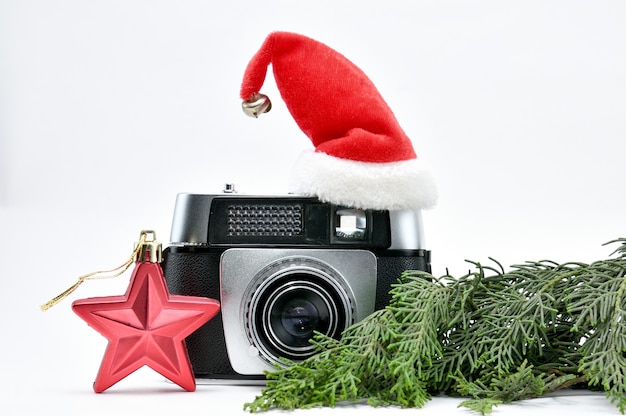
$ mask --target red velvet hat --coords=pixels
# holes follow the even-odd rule
[[[275,32],[270,34],[246,67],[240,93],[244,107],[250,115],[257,116],[271,107],[268,98],[260,93],[270,62],[273,69],[275,81],[282,97],[293,118],[315,147],[314,151],[306,151],[295,164],[292,191],[298,194],[316,196],[325,201],[358,208],[381,209],[430,208],[436,203],[437,193],[432,176],[418,159],[410,140],[400,126],[392,112],[374,85],[362,71],[340,53],[317,41],[295,33]]]

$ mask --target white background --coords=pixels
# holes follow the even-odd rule
[[[613,250],[601,244],[626,235],[625,156],[626,111],[626,3],[621,1],[267,1],[90,1],[0,0],[0,253],[3,294],[1,298],[0,413],[9,415],[53,411],[68,414],[150,414],[236,412],[259,391],[254,387],[202,387],[188,394],[144,368],[98,396],[90,390],[107,341],[70,311],[73,299],[122,294],[128,283],[128,274],[113,281],[89,282],[52,310],[42,314],[38,307],[87,272],[114,267],[127,257],[141,229],[155,229],[160,240],[167,244],[175,196],[179,192],[218,192],[225,182],[235,182],[241,192],[286,192],[292,160],[311,145],[288,113],[269,74],[264,91],[273,98],[274,110],[256,121],[240,112],[239,87],[245,66],[271,30],[289,30],[310,36],[343,53],[370,76],[410,137],[419,156],[430,165],[441,193],[437,207],[424,213],[427,247],[432,250],[434,274],[463,274],[469,267],[465,259],[485,261],[491,256],[508,265],[529,260],[590,261],[607,257]],[[565,411],[569,414],[619,414],[603,396],[566,394],[499,408],[495,414]],[[454,399],[436,398],[418,414],[466,414]],[[349,406],[332,412],[361,414],[370,408]]]

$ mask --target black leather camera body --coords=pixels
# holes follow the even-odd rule
[[[177,196],[169,246],[164,250],[162,267],[171,294],[200,296],[218,299],[222,305],[220,313],[185,340],[195,376],[199,379],[244,380],[264,380],[264,370],[271,370],[282,357],[297,361],[305,359],[314,353],[309,341],[315,330],[338,339],[346,328],[389,303],[391,287],[405,270],[430,271],[430,252],[423,248],[423,230],[420,210],[385,211],[357,209],[330,204],[314,198],[295,195],[244,195],[232,192],[218,194],[181,194]]]

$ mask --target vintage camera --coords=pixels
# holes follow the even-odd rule
[[[176,200],[170,245],[164,250],[162,266],[171,294],[200,296],[218,299],[221,303],[221,312],[185,340],[195,376],[199,379],[246,380],[264,380],[264,370],[271,370],[282,357],[297,361],[305,359],[314,353],[310,340],[315,330],[338,339],[347,327],[389,304],[391,287],[405,270],[430,271],[430,252],[422,248],[423,239],[420,210],[389,211],[356,209],[322,202],[316,198],[295,195],[271,196],[238,194],[229,185],[222,194],[179,194]]]

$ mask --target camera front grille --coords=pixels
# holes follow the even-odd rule
[[[235,204],[228,205],[227,216],[227,232],[228,236],[298,236],[303,233],[303,224],[302,220],[303,212],[302,205],[270,204],[257,205],[245,204],[241,205]]]

